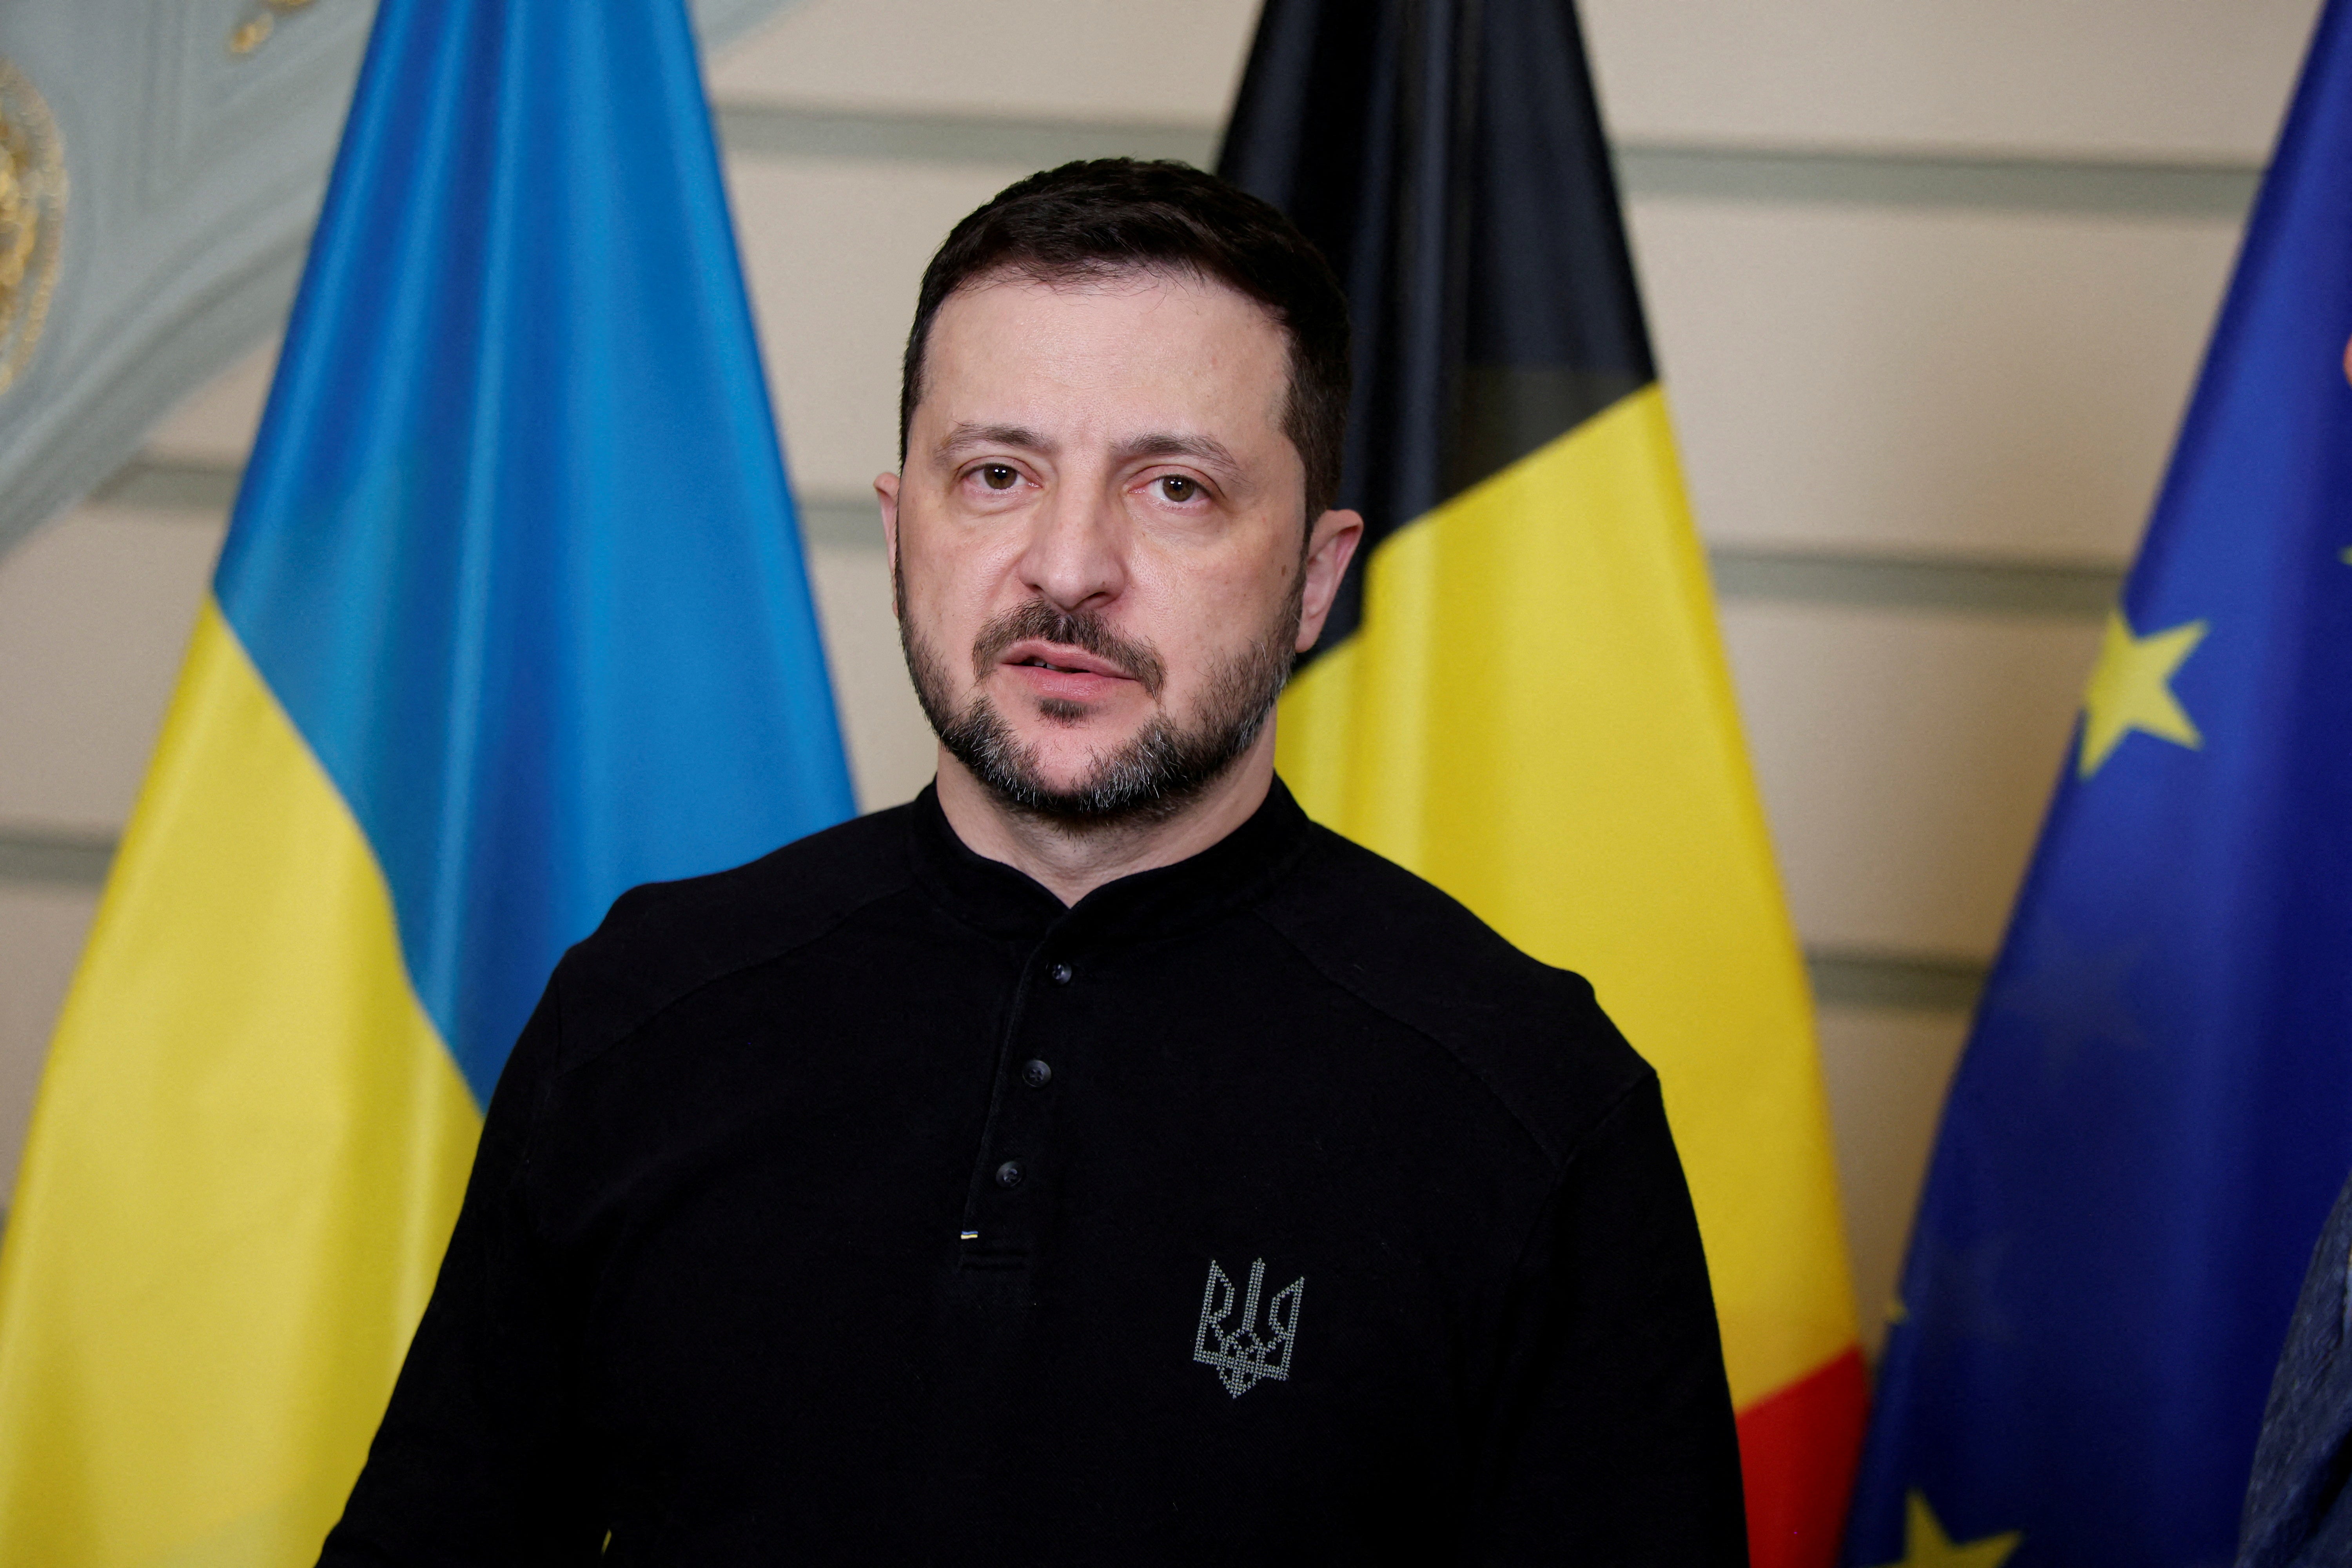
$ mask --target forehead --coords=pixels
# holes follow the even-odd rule
[[[1276,427],[1287,384],[1287,337],[1269,310],[1225,284],[1181,272],[1123,271],[1103,276],[1048,281],[1002,272],[960,289],[941,305],[926,339],[920,417],[935,414],[951,424],[975,419],[1090,424],[1136,420]]]

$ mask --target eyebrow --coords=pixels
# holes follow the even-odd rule
[[[1242,466],[1228,447],[1208,436],[1152,433],[1121,444],[1115,454],[1123,459],[1151,458],[1188,457],[1231,474],[1239,472]]]
[[[1035,451],[1051,451],[1053,445],[1037,431],[1020,426],[965,422],[951,427],[936,450],[944,458],[976,446],[1003,446]]]
[[[1119,443],[1112,455],[1122,460],[1159,458],[1188,457],[1231,475],[1241,471],[1242,466],[1230,448],[1212,437],[1156,431]],[[937,452],[944,458],[975,447],[1000,446],[1051,454],[1056,445],[1036,430],[1015,425],[965,422],[952,427],[938,446]]]

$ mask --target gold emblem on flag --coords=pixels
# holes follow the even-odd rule
[[[40,337],[56,275],[68,188],[61,142],[46,101],[14,63],[0,56],[0,393],[10,388],[29,361]]]

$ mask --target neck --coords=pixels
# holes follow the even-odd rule
[[[1274,778],[1274,725],[1270,719],[1250,748],[1206,788],[1166,818],[1074,826],[1016,810],[1000,800],[942,747],[939,756],[937,788],[940,807],[960,840],[977,854],[1020,869],[1070,906],[1107,882],[1188,858],[1213,846],[1247,820],[1264,802]]]

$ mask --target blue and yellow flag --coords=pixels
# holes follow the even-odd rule
[[[548,971],[628,885],[724,868],[849,814],[852,799],[688,25],[678,0],[383,0],[252,463],[160,746],[54,1043],[0,1263],[0,1564],[51,1567],[310,1563],[356,1473],[438,1264],[491,1086]]]
[[[2264,1397],[2312,1245],[2352,1163],[2352,8],[2332,0],[2322,18],[2140,556],[2109,622],[2063,780],[1951,1092],[1910,1248],[1847,1543],[1848,1563],[2146,1567],[2229,1563]]]

